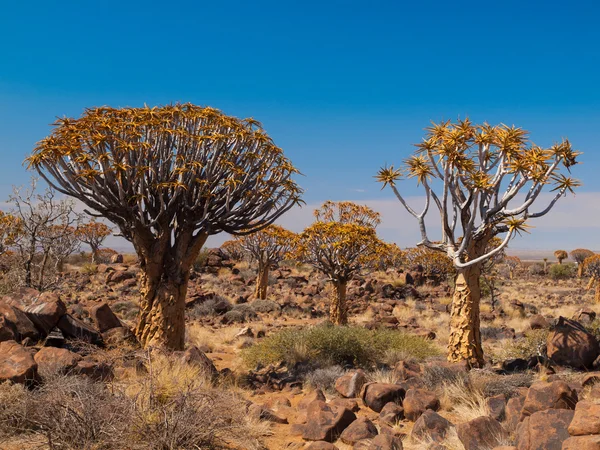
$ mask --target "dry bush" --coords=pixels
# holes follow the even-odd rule
[[[30,401],[29,403],[30,392],[23,386],[19,384],[13,384],[9,382],[0,383],[0,438],[6,437],[23,433],[30,431],[30,424],[27,419],[29,415]]]
[[[313,371],[309,372],[304,375],[304,381],[306,386],[314,389],[318,388],[324,391],[332,393],[335,392],[335,381],[345,373],[345,370],[339,366],[336,365],[324,368],[318,368]]]
[[[519,373],[507,375],[501,375],[488,371],[473,371],[470,375],[470,383],[474,389],[482,392],[486,397],[490,397],[502,394],[507,398],[515,396],[520,387],[529,387],[533,382],[533,375],[530,373]]]

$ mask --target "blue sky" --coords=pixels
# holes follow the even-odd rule
[[[596,147],[600,141],[600,29],[597,25],[600,9],[598,2],[518,1],[491,2],[305,1],[207,2],[109,1],[3,2],[0,26],[0,201],[8,196],[11,185],[27,183],[28,175],[20,164],[37,141],[46,135],[55,116],[78,116],[86,105],[134,106],[185,101],[214,106],[233,116],[255,116],[305,175],[301,180],[310,206],[326,200],[391,201],[390,191],[381,192],[371,176],[385,163],[400,163],[412,150],[412,144],[419,141],[429,121],[469,116],[475,121],[513,123],[529,130],[535,142],[545,146],[566,136],[585,154],[573,174],[583,181],[587,200],[578,199],[577,206],[600,198],[599,153]],[[551,248],[559,238],[567,245],[578,245],[584,236],[600,250],[598,222],[585,223],[585,233],[567,234],[569,224],[549,216],[540,230],[517,244],[524,247]],[[410,246],[411,235],[399,238],[390,231],[388,237]],[[420,194],[411,182],[401,186],[408,195]],[[396,226],[413,229],[417,226],[408,220]],[[584,210],[572,211],[565,216],[571,220]]]

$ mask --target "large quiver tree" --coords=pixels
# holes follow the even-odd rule
[[[269,274],[269,270],[271,266],[279,263],[287,256],[292,249],[296,236],[294,233],[278,225],[271,225],[255,233],[238,238],[240,247],[246,252],[250,259],[256,261],[258,266],[255,296],[259,299],[266,299],[267,295]]]
[[[401,203],[418,222],[421,235],[420,245],[446,253],[452,260],[457,271],[452,307],[448,359],[452,361],[467,360],[471,365],[480,366],[484,363],[481,341],[479,312],[481,264],[503,250],[516,233],[526,229],[526,220],[546,215],[561,197],[578,185],[577,181],[560,173],[561,168],[567,169],[576,164],[577,154],[567,139],[546,149],[529,142],[526,131],[519,128],[506,126],[474,125],[467,119],[453,124],[448,121],[430,127],[423,142],[417,145],[418,149],[406,162],[405,170],[383,167],[376,177],[385,186],[389,185]],[[422,185],[425,192],[425,205],[420,212],[412,208],[398,190],[397,183],[403,174],[417,179],[417,184]],[[425,219],[432,203],[439,213],[441,220],[441,238],[434,244],[427,232]],[[554,197],[539,209],[534,209],[534,203],[539,203],[544,186],[553,185]],[[503,237],[499,245],[490,249],[489,244],[492,238],[499,235]]]
[[[584,273],[584,261],[589,257],[594,255],[594,252],[587,249],[579,248],[571,251],[570,254],[571,258],[577,263],[578,269],[578,278],[582,278]]]
[[[226,116],[217,110],[188,104],[159,107],[127,108],[118,109],[105,107],[86,110],[81,119],[58,119],[51,135],[40,142],[27,161],[58,191],[76,198],[117,226],[122,236],[131,241],[139,257],[142,271],[140,313],[136,334],[142,345],[158,345],[173,349],[183,349],[185,332],[184,311],[190,268],[209,235],[224,231],[235,235],[253,233],[269,225],[298,202],[301,191],[291,177],[298,172],[256,121]]]

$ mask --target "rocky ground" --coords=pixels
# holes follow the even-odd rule
[[[139,269],[130,257],[94,267],[70,267],[57,291],[42,293],[24,288],[0,299],[0,383],[0,449],[59,448],[133,448],[402,449],[600,449],[600,375],[596,312],[600,312],[583,279],[554,280],[524,271],[512,280],[499,276],[497,304],[492,308],[487,297],[482,304],[482,329],[487,368],[469,371],[465,365],[445,363],[443,353],[447,339],[451,285],[433,283],[418,273],[380,272],[355,280],[349,285],[350,322],[366,329],[384,328],[419,336],[439,354],[420,359],[409,353],[389,355],[382,361],[362,365],[351,362],[314,365],[301,358],[308,349],[294,349],[294,360],[250,367],[243,353],[284,329],[314,326],[326,320],[329,294],[326,279],[304,267],[283,267],[271,272],[269,300],[253,300],[254,271],[246,263],[231,263],[214,251],[194,270],[187,298],[187,352],[157,356],[138,348],[131,332],[136,320]],[[118,427],[109,417],[137,418],[139,412],[145,437],[115,439]],[[206,422],[192,421],[190,411],[203,411],[214,430],[195,444],[180,437],[194,428],[210,428]],[[173,437],[175,427],[158,426],[156,400],[172,415],[171,422],[183,423],[188,417],[189,428]],[[180,402],[168,402],[193,385],[193,392],[202,392],[202,402],[182,407]],[[60,423],[30,409],[44,405],[70,417]],[[120,391],[132,402],[111,403]],[[87,401],[107,410],[89,409]],[[112,430],[111,440],[104,436],[105,428]],[[75,404],[71,399],[90,397]],[[141,395],[150,384],[150,395]],[[128,411],[119,417],[120,407]],[[62,400],[56,393],[66,391]]]

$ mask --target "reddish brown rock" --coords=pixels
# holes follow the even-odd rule
[[[600,450],[600,435],[590,435],[586,436],[577,436],[571,437],[565,440],[562,445],[562,450]]]
[[[368,447],[367,446],[368,450],[403,450],[403,446],[402,441],[399,437],[383,434],[381,434],[374,437],[371,441]]]
[[[0,330],[0,336],[4,337],[8,340],[14,340],[20,342],[28,338],[35,341],[39,339],[40,335],[33,322],[29,318],[25,312],[18,308],[4,303],[0,303],[0,317],[4,317],[1,324],[2,329],[9,329],[11,332]],[[9,339],[12,333],[13,339]]]
[[[599,345],[595,336],[589,332],[580,324],[576,321],[560,317],[557,324],[552,332],[548,335],[547,342],[547,355],[556,365],[567,366],[582,369],[591,368],[594,362],[600,353]]]
[[[311,442],[307,447],[306,445],[305,450],[338,450],[340,449],[336,446],[328,442],[322,441]]]
[[[366,377],[363,371],[359,369],[355,371],[349,372],[338,378],[335,383],[335,388],[337,392],[341,395],[346,398],[354,398],[358,396],[363,386],[366,382]]]
[[[278,414],[274,411],[261,405],[253,404],[249,406],[248,412],[249,416],[253,418],[258,421],[259,420],[265,421],[273,423],[284,424],[288,423],[288,419]]]
[[[201,351],[198,347],[192,346],[185,351],[181,357],[183,362],[197,367],[201,369],[207,375],[213,378],[213,379],[217,377],[219,373],[214,364],[206,355],[205,353]]]
[[[431,439],[432,441],[441,442],[445,437],[448,431],[453,425],[447,420],[432,410],[426,410],[415,423],[411,432],[412,438],[416,440]]]
[[[402,404],[403,405],[405,418],[414,422],[427,410],[437,411],[440,407],[440,401],[434,393],[424,389],[409,389],[407,392]]]
[[[486,403],[490,412],[490,417],[498,421],[503,421],[505,417],[505,413],[507,401],[503,393],[495,396],[487,398]]]
[[[345,408],[355,412],[359,411],[360,409],[358,402],[356,399],[344,398],[335,398],[337,399],[333,399],[329,402],[332,406],[333,405]]]
[[[341,433],[340,438],[346,444],[352,445],[361,440],[372,438],[378,434],[377,428],[375,426],[369,419],[362,417],[357,419],[353,422]]]
[[[482,416],[467,422],[459,424],[456,426],[458,436],[466,450],[486,450],[499,444],[508,437],[501,425],[498,421],[490,417]]]
[[[57,326],[62,332],[65,337],[84,341],[92,344],[99,345],[103,342],[100,333],[83,322],[75,318],[68,314],[62,316],[57,325]]]
[[[423,373],[423,366],[419,363],[407,361],[399,361],[394,368],[394,373],[398,380],[403,381],[416,377],[420,377]]]
[[[574,417],[568,429],[570,435],[575,436],[585,435],[600,434],[600,404],[593,403],[588,401],[579,401],[576,406]]]
[[[82,358],[81,356],[66,349],[50,347],[44,347],[36,353],[34,357],[35,362],[38,364],[38,372],[44,376],[56,373],[68,373],[74,369]]]
[[[117,328],[123,326],[121,322],[113,312],[110,307],[107,303],[103,303],[93,307],[90,312],[92,319],[98,330],[102,333],[113,328]]]
[[[29,318],[41,332],[45,335],[49,334],[56,326],[61,317],[67,313],[67,309],[65,304],[56,293],[45,292],[33,303],[27,307],[25,311]]]
[[[86,376],[94,380],[101,381],[109,381],[113,379],[114,375],[112,364],[102,361],[98,361],[91,356],[87,356],[78,362],[76,366],[73,370],[74,374]]]
[[[533,384],[530,388],[525,399],[521,415],[521,420],[528,416],[532,415],[536,412],[551,409],[564,409],[573,410],[578,400],[577,392],[566,383],[562,381],[555,381],[551,383],[546,383],[542,382]]]
[[[516,446],[518,450],[561,450],[563,442],[569,438],[568,427],[574,416],[574,411],[565,409],[551,409],[543,411],[538,411],[527,417],[518,426],[516,432]]]
[[[35,383],[38,379],[38,367],[31,352],[16,342],[14,341],[5,341],[0,343],[0,383],[7,381],[11,381],[15,383],[28,384]]]
[[[401,403],[405,395],[405,390],[400,386],[395,384],[375,383],[366,383],[361,392],[361,397],[367,406],[374,411],[379,413],[387,403],[392,402]]]
[[[379,418],[380,423],[383,423],[391,425],[395,424],[404,418],[404,408],[398,404],[393,402],[388,402],[383,408],[380,413]]]
[[[321,389],[316,389],[310,392],[298,403],[297,408],[301,410],[306,409],[313,401],[318,400],[324,402],[327,400]]]
[[[350,424],[356,420],[356,416],[352,411],[339,407],[328,405],[324,402],[319,400],[315,400],[307,407],[307,421],[304,427],[304,432],[302,436],[303,440],[334,442],[340,435]]]
[[[505,425],[508,430],[515,430],[521,419],[521,415],[523,407],[525,400],[525,396],[517,396],[509,399],[506,405],[505,412]]]

